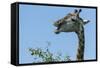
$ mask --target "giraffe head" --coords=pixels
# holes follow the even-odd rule
[[[79,17],[79,15],[82,10],[81,9],[77,10],[75,9],[73,13],[70,13],[68,14],[64,17],[60,19],[54,23],[54,26],[58,28],[55,30],[56,35],[57,34],[59,34],[61,32],[74,32],[78,30],[80,25],[83,25],[89,22],[89,20],[83,20],[83,19]]]

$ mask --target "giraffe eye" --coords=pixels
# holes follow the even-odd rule
[[[71,19],[74,23],[76,20],[72,18],[73,19]]]

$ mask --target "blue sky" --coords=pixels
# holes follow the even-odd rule
[[[19,10],[19,63],[22,64],[26,63],[30,63],[34,62],[34,58],[31,55],[28,49],[31,48],[40,48],[45,49],[47,46],[47,41],[51,42],[51,46],[49,46],[49,49],[53,54],[62,53],[62,55],[66,55],[70,56],[71,59],[74,60],[76,59],[76,56],[78,44],[78,40],[77,36],[74,32],[64,33],[63,32],[57,35],[54,33],[55,27],[53,25],[54,22],[63,17],[69,13],[75,11],[73,10],[78,8],[72,7],[57,7],[47,6],[31,5],[21,5],[20,3]],[[85,30],[85,52],[84,56],[85,60],[89,60],[97,58],[96,57],[96,41],[95,43],[96,37],[96,15],[96,11],[95,9],[83,8],[82,9],[82,13],[81,11],[80,15],[83,19],[87,19],[91,21],[92,22],[90,22],[84,26]]]

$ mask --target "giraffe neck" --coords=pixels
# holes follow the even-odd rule
[[[76,32],[78,36],[79,42],[78,48],[77,51],[77,60],[79,61],[84,60],[84,49],[85,45],[84,47],[85,40],[84,35],[84,30],[83,26],[79,28],[81,29],[77,32]]]

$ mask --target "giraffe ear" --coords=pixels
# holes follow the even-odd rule
[[[77,13],[79,11],[76,9],[75,8],[74,13]]]
[[[74,22],[77,20],[74,19],[70,19]]]
[[[83,20],[83,23],[84,25],[90,22],[90,20]]]
[[[82,12],[82,9],[79,9],[79,13]]]

